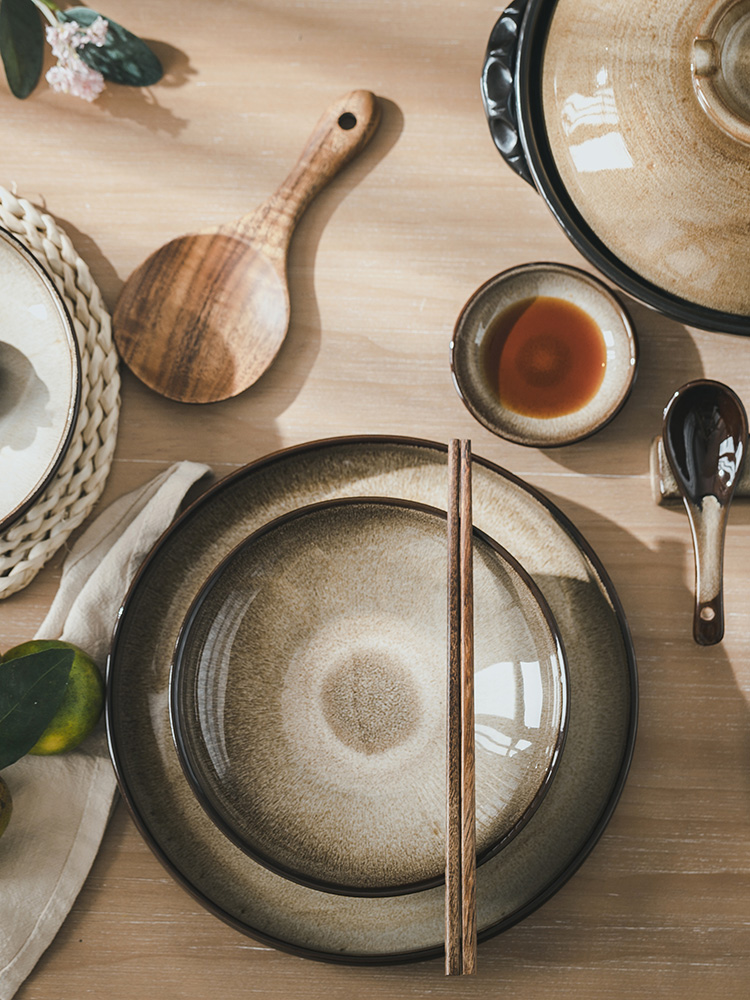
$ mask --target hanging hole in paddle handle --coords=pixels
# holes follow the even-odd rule
[[[357,123],[357,118],[352,112],[345,112],[338,118],[338,125],[344,130],[349,130],[355,127]]]

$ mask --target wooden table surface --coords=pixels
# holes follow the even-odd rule
[[[698,648],[691,639],[693,564],[687,520],[682,512],[656,507],[651,496],[647,453],[672,390],[693,377],[726,380],[750,405],[750,339],[695,331],[630,302],[642,346],[639,377],[631,399],[612,425],[582,444],[546,452],[505,443],[475,423],[455,394],[447,360],[454,319],[470,293],[492,274],[521,262],[550,259],[585,266],[537,194],[503,165],[489,137],[478,90],[485,42],[502,7],[475,0],[227,0],[144,3],[122,0],[103,11],[151,42],[166,66],[165,80],[146,93],[112,86],[92,105],[41,86],[28,101],[17,101],[0,85],[1,184],[44,206],[70,234],[112,309],[123,281],[147,254],[173,236],[233,219],[260,203],[285,176],[326,104],[354,87],[372,89],[382,100],[384,119],[370,147],[313,202],[294,237],[290,265],[293,317],[287,340],[274,366],[253,388],[229,402],[194,408],[161,399],[124,370],[119,441],[103,505],[181,458],[208,462],[220,476],[277,448],[320,437],[352,433],[411,434],[444,441],[470,436],[475,452],[508,468],[550,496],[589,539],[614,581],[634,635],[641,687],[639,736],[630,776],[613,819],[589,859],[555,897],[520,924],[481,947],[474,980],[447,980],[440,961],[380,969],[334,967],[282,954],[244,937],[203,910],[164,872],[119,803],[90,875],[56,939],[18,994],[19,1000],[170,997],[399,998],[428,996],[513,998],[746,997],[750,972],[750,618],[747,596],[750,555],[750,502],[737,502],[730,520],[725,574],[726,638],[717,648]],[[0,649],[32,636],[56,592],[62,559],[58,555],[27,589],[0,604]]]

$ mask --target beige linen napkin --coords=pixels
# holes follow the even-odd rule
[[[12,820],[0,843],[0,1000],[11,998],[54,937],[79,892],[97,852],[111,809],[117,782],[107,753],[103,721],[94,733],[75,752],[55,757],[24,757],[2,772],[14,798]],[[132,579],[151,546],[171,522],[190,488],[210,471],[206,465],[184,462],[175,464],[141,488],[121,498],[105,509],[79,538],[65,561],[59,591],[36,637],[61,638],[83,647],[103,670],[117,611]]]

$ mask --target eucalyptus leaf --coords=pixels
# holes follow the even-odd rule
[[[26,754],[33,747],[52,719],[60,705],[67,686],[75,653],[72,649],[53,648],[33,653],[14,659],[0,662],[0,769],[8,766]]]
[[[0,53],[11,92],[20,99],[26,98],[34,89],[40,77],[44,55],[44,33],[39,13],[30,0],[0,0]]]
[[[115,22],[107,18],[108,30],[106,41],[101,47],[91,44],[83,46],[78,50],[79,56],[88,66],[102,74],[105,79],[120,84],[138,87],[146,87],[157,83],[163,75],[163,69],[159,60],[150,48],[139,38]],[[89,27],[101,14],[83,6],[56,12],[58,20],[66,22],[74,21],[84,27]]]

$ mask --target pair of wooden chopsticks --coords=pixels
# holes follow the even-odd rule
[[[474,974],[476,970],[477,936],[476,919],[476,834],[474,712],[472,543],[471,452],[470,441],[454,439],[449,447],[448,560],[448,676],[446,889],[446,928],[445,933],[446,975]]]

